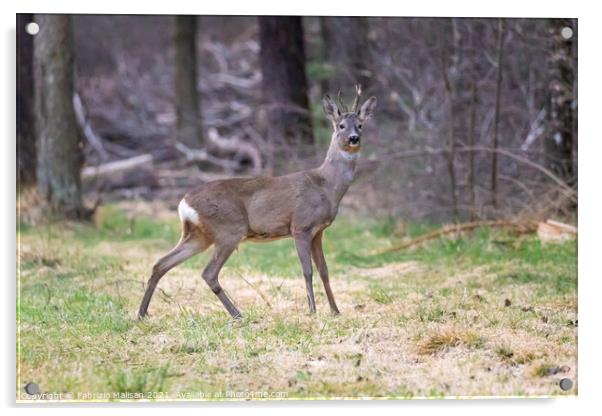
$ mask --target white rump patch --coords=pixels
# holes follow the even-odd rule
[[[189,221],[195,224],[199,224],[199,218],[198,214],[195,209],[188,204],[185,199],[182,199],[178,206],[178,211],[181,222]]]

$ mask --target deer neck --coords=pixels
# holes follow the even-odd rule
[[[345,151],[338,145],[336,134],[333,133],[330,146],[325,159],[323,163],[319,169],[321,176],[325,179],[327,188],[330,190],[332,200],[337,206],[352,182],[354,178],[357,162],[359,158],[359,152],[351,153]]]

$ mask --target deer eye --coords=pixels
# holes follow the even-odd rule
[[[339,127],[339,129],[344,129],[345,127],[345,125],[344,124],[340,124]]]
[[[360,129],[362,129],[362,124],[359,124],[358,127]]]

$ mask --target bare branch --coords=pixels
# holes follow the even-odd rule
[[[568,197],[575,201],[577,200],[577,192],[551,171],[538,163],[532,161],[526,157],[516,154],[504,149],[494,149],[482,146],[474,146],[472,147],[461,147],[456,149],[456,152],[461,153],[477,151],[493,153],[494,152],[503,155],[516,161],[524,164],[540,172],[557,184]],[[445,155],[450,151],[447,149],[442,149],[425,148],[409,151],[395,152],[373,157],[361,163],[361,169],[367,169],[371,163],[382,163],[382,160],[404,158],[408,158],[432,155]]]
[[[350,112],[342,97],[341,91],[339,89],[337,96],[337,100],[339,104],[341,112],[344,113]]]
[[[81,174],[82,179],[92,179],[100,176],[113,174],[115,173],[133,169],[145,164],[152,163],[154,157],[150,154],[143,154],[130,158],[107,163],[97,166],[90,166],[82,169]]]
[[[193,149],[180,142],[176,142],[175,147],[178,151],[185,155],[186,159],[191,162],[207,162],[221,167],[229,170],[237,168],[239,165],[238,163],[225,159],[221,159],[211,155],[204,149]]]
[[[256,174],[260,173],[262,165],[262,160],[260,152],[253,145],[248,142],[244,141],[237,137],[231,137],[228,139],[221,138],[218,133],[217,129],[213,128],[208,130],[208,137],[210,141],[220,149],[234,152],[246,155],[250,158],[253,164],[253,172]]]
[[[357,84],[355,88],[356,88],[356,96],[353,103],[351,110],[351,112],[352,112],[356,113],[358,110],[359,101],[362,93],[362,89],[361,84]]]
[[[73,104],[77,122],[85,138],[100,156],[101,160],[106,160],[110,157],[104,146],[102,138],[95,133],[90,124],[87,118],[80,95],[76,92],[73,96]]]
[[[542,121],[546,118],[546,113],[545,108],[542,108],[537,115],[535,119],[531,124],[529,131],[521,147],[522,150],[524,151],[528,150],[531,144],[545,132],[545,128],[542,124]]]

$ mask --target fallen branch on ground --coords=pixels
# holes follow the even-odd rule
[[[258,149],[250,143],[240,139],[234,136],[227,139],[221,137],[215,128],[208,129],[208,137],[211,142],[221,150],[230,151],[246,155],[249,157],[253,165],[253,173],[258,175],[261,171],[262,163],[262,158]]]
[[[221,167],[224,169],[234,169],[238,167],[238,163],[225,159],[218,158],[210,154],[204,149],[193,149],[180,142],[176,142],[175,148],[184,155],[189,162],[207,162]]]
[[[550,225],[558,228],[567,233],[569,233],[575,235],[577,234],[577,227],[549,219],[545,222]]]
[[[577,237],[577,227],[549,219],[545,222],[541,222],[538,224],[537,233],[539,239],[545,243],[555,242],[557,243],[571,240]]]
[[[231,137],[227,139],[221,137],[215,128],[209,128],[207,137],[213,146],[222,151],[231,152],[237,155],[246,155],[251,161],[253,165],[253,173],[258,175],[261,171],[262,161],[260,151],[250,143],[235,137]],[[226,169],[234,170],[240,167],[240,162],[219,158],[212,155],[204,149],[193,149],[180,142],[176,142],[175,148],[186,156],[188,161],[199,161],[208,162]]]
[[[489,220],[484,221],[477,221],[451,225],[446,226],[438,230],[425,234],[405,243],[390,248],[379,253],[380,254],[384,254],[393,252],[416,246],[431,240],[450,234],[475,230],[475,229],[483,227],[496,228],[504,228],[509,229],[523,233],[527,233],[534,232],[537,228],[537,223],[530,221]]]
[[[135,168],[148,163],[152,163],[153,159],[152,154],[143,154],[137,156],[103,164],[98,166],[93,166],[85,167],[81,172],[81,179],[91,179],[98,176],[107,175]]]

